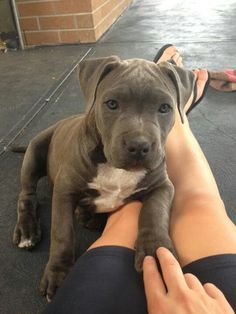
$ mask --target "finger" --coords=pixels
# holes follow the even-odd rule
[[[211,297],[215,299],[224,299],[226,300],[224,295],[222,291],[215,286],[214,284],[210,283],[205,283],[207,284],[203,284],[205,285],[203,286],[207,294]]]
[[[207,283],[203,286],[207,294],[214,299],[218,301],[225,310],[226,313],[235,313],[225,297],[222,291],[215,286],[215,285],[211,283]]]
[[[156,262],[154,258],[150,256],[146,256],[144,260],[143,267],[143,275],[144,281],[145,291],[147,298],[148,298],[155,294],[155,295],[159,293],[163,295],[164,294],[166,294],[166,289],[160,274],[157,268]]]
[[[168,293],[171,289],[172,291],[176,290],[176,291],[180,289],[188,289],[182,270],[178,262],[173,255],[169,250],[163,247],[161,247],[157,249],[157,256],[159,260],[161,267],[163,275],[164,280],[167,287]]]
[[[184,277],[187,284],[190,289],[201,292],[203,292],[204,294],[205,290],[203,286],[199,280],[196,276],[190,273],[186,273],[185,275],[184,273]]]

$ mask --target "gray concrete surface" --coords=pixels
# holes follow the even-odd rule
[[[236,68],[235,52],[236,48],[236,1],[196,1],[144,0],[135,0],[131,6],[96,45],[77,45],[61,47],[47,47],[21,52],[10,52],[0,56],[0,151],[21,131],[19,136],[15,139],[14,143],[25,144],[38,132],[61,118],[83,111],[83,101],[79,87],[76,72],[72,74],[49,101],[45,103],[45,98],[52,93],[71,68],[88,52],[90,57],[118,55],[122,58],[140,57],[152,60],[158,48],[167,43],[173,43],[177,45],[184,59],[185,66],[191,69],[198,67],[213,69]],[[37,293],[37,286],[48,255],[49,243],[51,200],[51,189],[46,179],[41,180],[39,187],[39,197],[43,236],[41,243],[32,251],[21,251],[11,245],[11,237],[16,219],[16,206],[19,189],[19,177],[22,155],[6,152],[0,156],[0,298],[0,313],[9,314],[26,314],[41,313],[46,303]],[[236,201],[235,188],[236,166],[236,126],[235,122],[236,110],[236,93],[222,93],[209,89],[206,97],[202,102],[190,115],[190,123],[210,163],[229,214],[233,221],[236,222]],[[78,256],[100,233],[83,230],[78,235]],[[32,122],[28,124],[34,115]]]

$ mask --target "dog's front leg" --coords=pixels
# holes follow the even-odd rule
[[[173,251],[173,247],[172,242],[169,236],[169,222],[170,210],[173,198],[174,193],[174,189],[172,184],[168,178],[164,184],[152,191],[144,201],[143,206],[141,210],[139,220],[139,224],[138,237],[136,243],[135,267],[138,272],[142,271],[142,266],[144,258],[147,255],[155,256],[156,249],[161,246],[165,247]]]
[[[75,205],[73,194],[67,193],[61,189],[58,189],[56,185],[54,187],[52,207],[52,213],[51,236],[50,253],[48,262],[45,268],[43,276],[40,283],[40,290],[41,294],[47,297],[48,301],[50,301],[55,293],[57,288],[59,287],[69,271],[74,262],[74,239],[73,216]]]

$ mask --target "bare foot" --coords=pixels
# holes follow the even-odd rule
[[[169,61],[171,60],[175,62],[173,63],[180,67],[183,67],[182,58],[180,54],[177,50],[176,46],[172,45],[172,46],[167,47],[164,51],[160,58],[156,61],[157,64],[164,61]]]
[[[196,85],[197,83],[196,89],[196,93],[197,93],[194,101],[195,103],[202,97],[204,90],[205,87],[208,79],[208,74],[207,70],[203,69],[196,69],[193,71],[197,78],[196,79]],[[184,111],[187,112],[192,105],[193,97],[194,96],[192,93],[191,100],[188,101],[184,108]]]
[[[177,50],[175,54],[172,58],[173,60],[177,66],[182,67],[183,67],[182,57],[181,56],[179,52]]]

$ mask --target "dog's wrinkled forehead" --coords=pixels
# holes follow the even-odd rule
[[[114,70],[109,73],[105,79],[109,83],[111,87],[121,82],[124,84],[128,84],[131,88],[135,86],[139,87],[139,90],[142,91],[150,85],[150,89],[157,86],[157,87],[170,92],[170,87],[171,83],[163,72],[161,71],[159,66],[152,62],[146,60],[140,59],[129,59],[127,60],[120,61],[119,65]]]
[[[175,97],[178,108],[181,115],[182,108],[189,98],[192,92],[195,81],[195,75],[190,71],[175,66],[166,62],[163,62],[157,65],[153,62],[141,59],[134,59],[122,60],[116,56],[102,58],[85,60],[80,63],[79,70],[79,76],[81,88],[84,96],[87,110],[91,109],[95,102],[98,89],[100,85],[104,88],[111,88],[120,81],[130,86],[135,86],[136,91],[144,91],[147,86],[154,89],[158,86],[158,88]]]
[[[140,59],[131,59],[122,61],[119,66],[109,73],[100,83],[96,92],[96,100],[113,99],[112,97],[125,97],[126,102],[135,102],[137,101],[142,102],[146,101],[155,102],[159,99],[164,100],[165,96],[169,98],[176,99],[176,90],[161,71],[159,67],[152,62]]]

